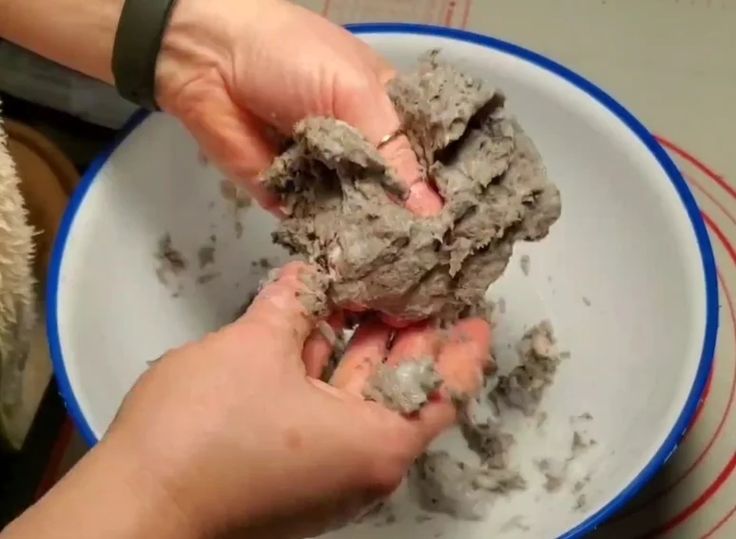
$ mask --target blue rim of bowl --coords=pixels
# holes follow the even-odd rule
[[[397,23],[347,24],[349,30],[357,34],[413,34],[453,39],[493,49],[515,56],[554,73],[585,92],[609,110],[632,131],[654,156],[666,173],[679,195],[691,222],[700,250],[705,279],[706,299],[706,327],[699,366],[691,390],[679,417],[662,445],[642,471],[615,498],[594,514],[562,535],[559,539],[571,539],[585,536],[622,509],[638,491],[643,488],[674,453],[692,420],[702,397],[712,367],[718,326],[718,287],[715,261],[709,237],[697,203],[677,167],[647,129],[628,111],[600,88],[569,69],[541,55],[519,46],[494,38],[466,31],[435,26]],[[76,215],[90,187],[107,161],[121,142],[149,115],[145,112],[137,112],[121,131],[118,140],[94,161],[84,175],[68,206],[62,220],[52,256],[46,299],[47,311],[47,330],[51,356],[57,382],[68,411],[87,443],[93,446],[98,440],[87,421],[73,392],[62,355],[58,325],[57,304],[61,265],[67,240]]]

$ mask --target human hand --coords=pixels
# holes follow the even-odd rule
[[[127,397],[104,442],[117,446],[161,486],[193,529],[221,535],[247,532],[247,537],[302,537],[322,532],[370,502],[391,492],[400,482],[407,469],[433,438],[456,419],[450,394],[477,392],[482,381],[482,370],[489,358],[490,329],[485,322],[473,318],[462,322],[447,335],[424,325],[399,331],[388,351],[389,337],[394,330],[377,322],[361,325],[329,385],[317,379],[331,351],[299,297],[306,289],[301,277],[308,267],[294,262],[282,270],[280,278],[265,287],[242,318],[202,340],[169,353],[142,376]],[[432,356],[445,383],[437,395],[414,417],[406,418],[362,397],[363,389],[372,370],[386,358],[387,363]]]
[[[232,179],[245,185],[264,207],[275,211],[279,202],[259,183],[259,174],[269,166],[278,149],[277,139],[270,135],[274,130],[284,135],[291,133],[296,122],[310,116],[334,117],[353,125],[375,144],[399,128],[399,119],[383,86],[395,75],[394,69],[370,47],[344,29],[307,10],[283,0],[262,0],[258,1],[224,0],[209,2],[202,0],[178,0],[164,38],[157,68],[157,96],[161,107],[179,118],[195,137],[203,150]],[[406,137],[401,136],[382,147],[380,151],[410,188],[406,206],[417,214],[430,215],[438,212],[442,204],[440,198],[422,179],[422,172]]]

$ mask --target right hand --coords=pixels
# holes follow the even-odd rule
[[[388,351],[391,329],[377,322],[360,326],[329,385],[318,380],[330,352],[326,343],[316,346],[315,321],[307,312],[298,296],[306,289],[299,272],[312,271],[297,262],[284,268],[278,280],[266,286],[239,320],[198,342],[171,352],[144,374],[129,393],[102,446],[117,447],[116,453],[135,463],[143,476],[170,500],[170,504],[189,519],[189,526],[204,533],[240,532],[242,537],[286,538],[312,536],[347,518],[373,500],[386,496],[400,483],[410,465],[435,436],[455,421],[455,408],[449,395],[477,392],[482,382],[482,370],[489,357],[490,327],[481,320],[465,320],[447,334],[422,325],[401,331]],[[432,357],[445,382],[438,395],[414,417],[404,417],[362,397],[369,376],[385,357],[388,364],[421,357]]]

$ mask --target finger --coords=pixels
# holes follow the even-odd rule
[[[436,215],[441,211],[443,204],[441,197],[431,187],[425,180],[425,172],[419,163],[407,137],[402,135],[379,147],[379,151],[407,187],[408,193],[405,202],[405,207],[417,215],[425,217]],[[388,135],[392,132],[385,132],[384,136]]]
[[[479,318],[472,318],[459,321],[451,330],[448,339],[444,341],[437,360],[437,369],[444,381],[444,389],[455,396],[468,395],[474,395],[480,388],[483,382],[483,372],[487,367],[490,361],[491,330],[487,322]]]
[[[428,184],[423,180],[411,185],[408,197],[405,202],[405,207],[414,214],[423,217],[430,217],[439,214],[443,207],[443,203],[442,199],[436,191]]]
[[[320,378],[329,361],[334,349],[337,338],[337,333],[342,331],[344,327],[344,317],[342,313],[335,313],[329,317],[327,321],[320,321],[305,342],[302,354],[307,376],[314,378]]]
[[[414,361],[429,357],[436,361],[443,345],[443,332],[429,323],[420,323],[402,330],[396,339],[387,360],[387,364],[396,365],[404,361]],[[455,410],[451,400],[447,395],[438,392],[429,396],[429,401],[419,411],[415,417],[408,419],[419,434],[419,439],[424,446],[445,429],[455,422]]]
[[[483,371],[490,360],[490,347],[491,339],[490,326],[482,319],[467,319],[459,322],[451,329],[447,338],[441,340],[441,349],[437,358],[436,367],[443,380],[443,385],[438,395],[434,396],[420,411],[415,424],[423,441],[427,444],[446,429],[454,424],[457,418],[456,398],[474,395],[481,389],[483,382]]]
[[[316,289],[320,286],[315,276],[317,271],[301,262],[292,262],[283,267],[275,280],[265,285],[254,299],[247,312],[235,324],[236,326],[253,324],[261,328],[271,336],[289,346],[296,346],[301,353],[306,339],[312,331],[318,319],[318,315],[314,309],[316,305],[324,295],[324,289]]]
[[[397,329],[402,329],[411,326],[413,322],[406,321],[389,314],[383,313],[378,313],[381,321],[390,326]]]
[[[435,398],[426,404],[419,412],[418,416],[414,421],[414,426],[418,433],[418,436],[424,446],[429,445],[435,438],[454,425],[457,419],[457,409],[453,402],[448,398],[440,396]]]
[[[407,208],[419,215],[426,216],[438,214],[442,207],[442,200],[423,179],[425,175],[407,137],[402,135],[382,145],[384,138],[398,131],[401,126],[399,118],[383,84],[384,80],[376,78],[373,82],[355,81],[352,87],[349,82],[337,92],[341,99],[336,102],[336,117],[354,126],[373,144],[380,147],[379,151],[407,188],[408,196],[406,203]]]
[[[424,179],[427,173],[420,165],[407,137],[401,136],[380,148],[380,151],[389,164],[393,166],[400,178],[405,180],[410,190],[406,204],[407,208],[417,214],[429,216],[439,213],[443,205],[441,198],[436,191],[429,186]],[[373,54],[372,64],[380,85],[384,88],[397,76],[397,71],[388,61],[379,55]],[[401,125],[392,103],[391,109],[396,117],[396,124]],[[385,131],[384,136],[395,131]],[[389,119],[393,126],[393,115]]]
[[[369,309],[366,306],[358,304],[359,303],[349,300],[344,304],[344,310],[356,313],[360,313]]]
[[[398,75],[397,71],[386,59],[376,54],[372,61],[372,65],[380,84],[384,87]]]
[[[393,330],[385,325],[378,322],[366,322],[357,329],[355,335],[351,340],[345,353],[330,382],[334,386],[357,395],[362,395],[365,384],[377,366],[383,362],[386,356],[389,339]]]
[[[386,361],[386,365],[396,365],[403,361],[417,360],[425,358],[436,358],[440,349],[440,342],[438,330],[428,323],[420,323],[401,330],[396,338]]]
[[[264,208],[271,210],[278,207],[278,198],[266,189],[259,179],[262,172],[269,167],[277,152],[277,147],[274,141],[267,136],[266,124],[250,113],[234,104],[225,90],[219,87],[204,86],[186,92],[180,99],[186,102],[174,105],[182,122],[192,132],[204,153],[233,180],[243,185]]]
[[[384,85],[396,76],[396,70],[389,60],[377,52],[377,50],[361,39],[351,34],[350,35],[350,42],[355,51],[356,55],[360,58],[375,75],[382,85]]]
[[[354,70],[348,77],[338,81],[338,86],[333,90],[336,92],[334,106],[335,117],[348,123],[360,131],[372,145],[378,146],[384,137],[399,130],[401,126],[399,118],[393,105],[383,85],[372,73],[366,73],[366,70]]]

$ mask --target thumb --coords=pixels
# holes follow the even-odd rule
[[[373,144],[378,147],[381,154],[407,188],[408,196],[405,202],[407,209],[420,216],[436,215],[442,209],[442,201],[440,197],[425,180],[425,172],[419,163],[408,139],[405,135],[391,137],[400,130],[401,123],[392,102],[380,80],[360,86],[360,91],[345,92],[346,96],[342,102],[337,102],[339,106],[336,111],[338,118],[355,127]],[[391,136],[388,142],[381,143]]]
[[[284,343],[301,351],[306,340],[318,321],[328,315],[326,293],[327,280],[317,270],[301,262],[292,262],[280,269],[276,278],[267,283],[255,298],[247,311],[234,325],[257,327],[268,333],[271,338],[280,339]]]

